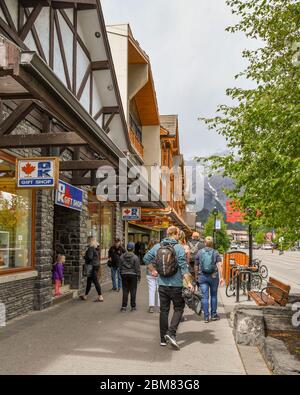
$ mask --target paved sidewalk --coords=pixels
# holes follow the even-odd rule
[[[185,315],[188,320],[181,324],[177,339],[182,347],[180,351],[159,347],[158,314],[148,314],[147,309],[147,287],[144,279],[138,289],[138,312],[119,313],[121,294],[110,292],[104,293],[105,303],[93,303],[94,293],[87,302],[74,300],[55,307],[43,312],[37,312],[8,324],[6,328],[0,328],[0,374],[139,374],[245,374],[245,370],[232,335],[232,331],[226,318],[224,308],[220,307],[221,321],[206,324],[187,309]]]

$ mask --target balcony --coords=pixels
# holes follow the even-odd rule
[[[142,159],[144,155],[144,148],[142,144],[142,132],[139,126],[130,114],[130,121],[129,134],[130,140],[135,149],[140,156]]]

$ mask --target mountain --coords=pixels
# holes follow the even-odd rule
[[[204,170],[202,176],[202,181],[204,184],[204,196],[199,197],[198,201],[202,201],[202,210],[197,212],[197,222],[201,222],[203,224],[206,222],[209,215],[215,207],[224,214],[224,218],[226,221],[226,202],[228,198],[224,192],[224,189],[233,189],[234,185],[234,181],[228,177],[224,177],[221,172],[213,174],[210,178],[207,174],[209,172]],[[245,225],[238,223],[233,224],[231,223],[227,223],[228,229],[243,230]],[[195,189],[195,181],[193,181],[193,189],[197,190]],[[203,194],[203,190],[201,187],[200,193]],[[189,161],[189,166],[193,162]]]

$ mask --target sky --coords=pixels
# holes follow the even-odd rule
[[[101,0],[106,24],[129,23],[135,38],[150,57],[153,73],[160,114],[178,114],[181,151],[187,160],[197,156],[205,156],[216,153],[223,153],[226,149],[226,142],[224,138],[216,133],[208,130],[206,125],[198,120],[199,117],[211,117],[215,115],[218,105],[231,103],[225,93],[226,89],[240,84],[235,81],[234,76],[245,68],[246,64],[242,57],[242,50],[254,47],[244,35],[227,33],[224,28],[237,22],[224,0]],[[242,82],[242,86],[247,86],[246,82]]]

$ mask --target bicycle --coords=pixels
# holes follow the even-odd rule
[[[268,276],[268,269],[266,265],[261,265],[262,261],[256,258],[254,259],[253,259],[251,267],[252,266],[258,267],[257,268],[258,272],[260,273],[263,279],[266,279]]]
[[[232,265],[231,273],[231,277],[228,284],[226,288],[226,296],[228,297],[235,296],[237,287],[238,276],[240,276],[240,284],[239,288],[243,290],[244,296],[249,287],[252,290],[260,290],[262,287],[263,279],[261,275],[258,271],[252,271],[251,267],[236,265]],[[251,279],[249,285],[249,277],[248,277],[251,272]],[[244,274],[240,274],[244,272]]]

